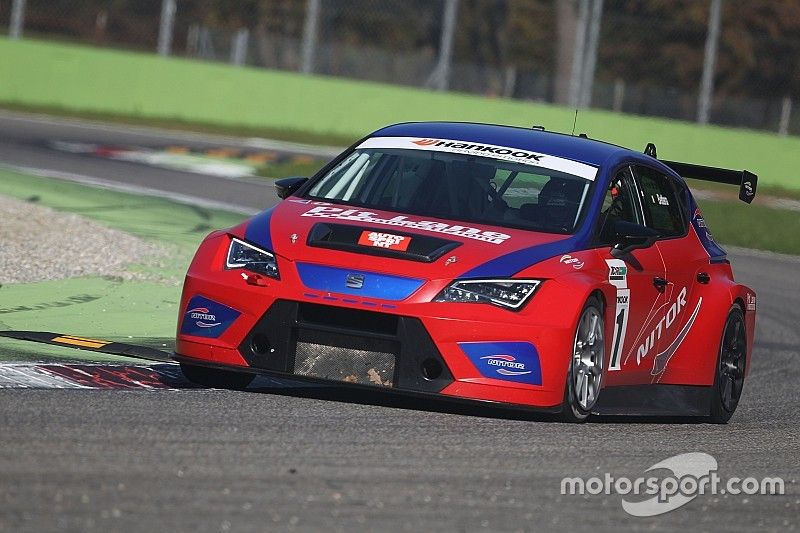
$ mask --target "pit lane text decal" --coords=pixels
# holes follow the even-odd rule
[[[377,213],[355,209],[348,209],[318,205],[302,214],[303,217],[323,218],[353,221],[371,225],[379,224],[446,234],[500,245],[512,236],[504,233],[483,230],[468,226],[446,224],[433,221],[412,219],[403,215],[395,216],[391,218],[380,218]]]

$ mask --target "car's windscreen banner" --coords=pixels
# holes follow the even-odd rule
[[[489,158],[517,163],[558,171],[593,181],[597,173],[597,167],[567,159],[518,148],[447,139],[408,137],[372,137],[361,143],[356,149],[399,149],[444,152]]]

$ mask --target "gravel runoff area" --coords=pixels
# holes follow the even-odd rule
[[[0,283],[22,283],[62,279],[81,276],[112,276],[124,279],[138,279],[146,276],[127,270],[127,266],[133,263],[144,263],[165,253],[161,247],[126,233],[109,228],[78,215],[56,211],[36,204],[0,196]]]

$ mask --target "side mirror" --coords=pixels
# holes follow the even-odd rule
[[[628,254],[633,250],[647,248],[653,245],[659,236],[659,233],[651,228],[639,224],[623,221],[616,221],[614,228],[615,232],[614,243],[610,252],[613,257],[620,258]]]
[[[302,185],[308,181],[308,178],[304,177],[289,177],[278,180],[276,180],[274,184],[277,196],[282,199],[285,199],[299,189]]]

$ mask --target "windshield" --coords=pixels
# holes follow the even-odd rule
[[[385,138],[369,138],[314,184],[308,192],[309,197],[363,207],[442,218],[555,233],[573,233],[585,206],[589,187],[596,173],[596,168],[573,161],[516,149],[435,139]]]

